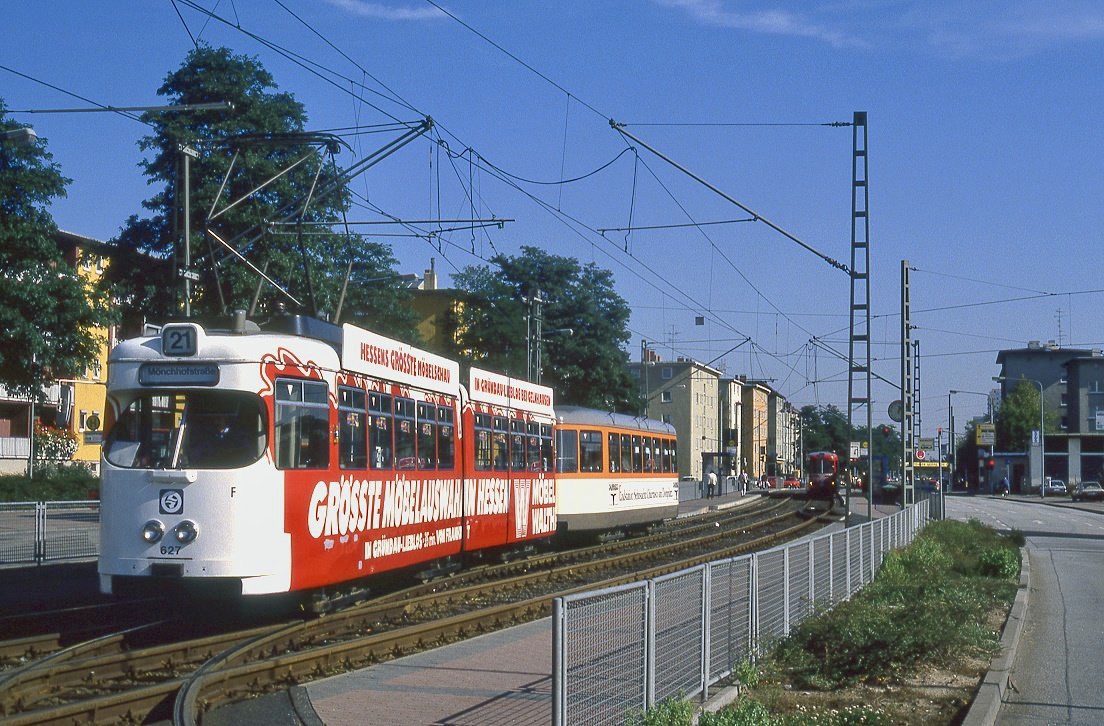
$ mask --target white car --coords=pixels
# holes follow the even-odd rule
[[[1063,496],[1067,494],[1067,489],[1064,481],[1056,479],[1049,479],[1044,484],[1040,491],[1040,497],[1053,496]]]

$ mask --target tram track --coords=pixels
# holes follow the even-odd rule
[[[495,566],[392,593],[320,618],[135,648],[138,641],[154,639],[151,626],[81,644],[28,665],[0,679],[0,724],[143,722],[171,718],[177,723],[196,723],[203,711],[252,695],[359,667],[548,614],[554,597],[655,576],[708,561],[764,548],[816,526],[815,518],[795,523],[794,506],[769,506],[773,511],[705,515],[674,531]]]

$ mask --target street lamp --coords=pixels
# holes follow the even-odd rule
[[[30,145],[35,143],[38,137],[32,127],[24,127],[11,130],[0,131],[0,141],[9,142],[18,145]]]
[[[1044,487],[1045,479],[1045,434],[1044,425],[1045,421],[1044,416],[1044,387],[1041,381],[1033,379],[1021,378],[1015,379],[1011,379],[1005,376],[995,376],[992,380],[1002,383],[1002,399],[1003,397],[1003,383],[1010,381],[1027,381],[1039,387],[1040,396],[1040,422],[1039,426],[1040,448],[1040,492],[1045,497],[1045,491]]]

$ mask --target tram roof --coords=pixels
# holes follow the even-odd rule
[[[676,434],[675,428],[671,425],[658,420],[611,412],[578,406],[567,406],[555,405],[556,420],[561,423],[579,425],[612,426],[634,429],[651,433]]]

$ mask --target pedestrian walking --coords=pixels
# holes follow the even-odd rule
[[[708,498],[712,498],[717,495],[718,479],[716,472],[714,470],[710,469],[707,476],[708,486]]]

